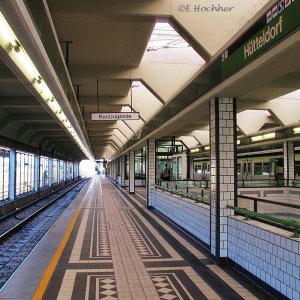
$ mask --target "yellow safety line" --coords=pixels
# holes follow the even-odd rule
[[[88,193],[88,190],[87,192],[80,204],[67,229],[53,257],[36,290],[32,298],[32,300],[37,300],[42,298],[48,285],[52,275],[57,265],[63,251],[71,234],[72,231],[78,217],[83,204],[86,197]]]

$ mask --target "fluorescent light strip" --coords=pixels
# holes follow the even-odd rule
[[[251,141],[254,142],[265,140],[275,138],[276,136],[274,131],[273,133],[269,133],[257,136],[251,137]]]
[[[196,149],[191,149],[190,152],[192,153],[196,153],[200,151],[200,149],[198,148],[194,148]]]
[[[293,133],[296,134],[300,133],[300,127],[295,127],[297,128],[293,128]]]
[[[0,13],[0,46],[6,51],[9,56],[14,62],[40,95],[45,102],[48,106],[55,114],[58,119],[65,127],[83,152],[91,161],[95,161],[93,156],[83,144],[75,130],[64,113],[62,109],[50,90],[33,63],[23,47],[22,46],[1,12]]]

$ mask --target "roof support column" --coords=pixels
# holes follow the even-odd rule
[[[63,180],[65,183],[66,179],[66,173],[67,167],[66,169],[67,162],[65,161],[63,161]]]
[[[152,207],[152,205],[155,195],[155,187],[156,177],[155,179],[156,173],[156,146],[155,139],[150,139],[147,141],[146,158],[146,182],[147,202],[147,206],[148,208]]]
[[[133,194],[134,192],[135,194],[135,152],[134,150],[130,150],[129,153],[129,193]]]
[[[117,159],[115,159],[114,162],[114,175],[113,179],[116,183],[117,181],[117,162],[118,164]]]
[[[40,156],[39,154],[35,154],[34,159],[34,191],[38,191],[40,187],[39,175],[40,171]]]
[[[293,182],[295,178],[295,162],[294,143],[291,141],[287,141],[289,142],[284,142],[283,146],[284,166],[284,179],[287,186],[293,186]]]
[[[125,187],[125,167],[126,169],[125,162],[125,155],[124,155],[120,157],[121,161],[121,187]]]
[[[116,168],[116,163],[114,159],[111,163],[111,178],[112,180],[116,180],[115,172]]]
[[[107,165],[108,170],[107,171],[107,175],[110,179],[111,178],[112,166],[111,162],[108,162]]]
[[[236,160],[236,100],[232,98],[215,98],[210,101],[210,146],[211,174],[211,189],[210,194],[211,202],[210,217],[211,221],[210,238],[211,252],[215,257],[218,262],[227,257],[228,241],[227,236],[228,216],[233,215],[233,211],[226,208],[226,204],[233,205],[236,203],[237,195]]]

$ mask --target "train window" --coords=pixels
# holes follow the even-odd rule
[[[270,171],[270,167],[269,162],[263,162],[263,175],[269,175]]]
[[[195,173],[201,174],[201,165],[196,165],[195,168]]]
[[[295,161],[295,176],[300,176],[300,161]]]
[[[258,162],[254,163],[254,175],[262,175],[263,170],[262,169],[262,164],[261,162]]]
[[[237,165],[237,174],[241,174],[241,165],[239,162]]]

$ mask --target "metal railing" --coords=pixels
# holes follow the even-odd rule
[[[268,179],[263,179],[243,180],[238,180],[237,185],[238,188],[259,187],[300,187],[300,180],[296,180],[276,179],[272,179],[266,178]]]
[[[254,206],[253,207],[253,211],[256,212],[257,212],[258,208],[258,204],[259,202],[264,203],[286,207],[300,209],[300,205],[288,203],[279,202],[272,200],[264,199],[250,196],[238,195],[236,196],[239,198],[245,199],[253,201]]]
[[[250,219],[248,218],[256,219],[260,221],[263,221],[271,224],[277,226],[279,225],[285,229],[290,230],[292,230],[294,234],[293,237],[295,238],[299,238],[300,223],[295,221],[291,221],[275,217],[270,215],[254,212],[251,211],[245,208],[235,207],[236,206],[227,205],[227,208],[232,209],[238,214],[244,215],[246,220]]]
[[[196,196],[201,196],[199,197],[204,198],[209,202],[210,200],[210,181],[206,180],[176,180],[164,181],[159,179],[158,181],[157,179],[157,185],[162,186],[168,189],[169,190],[175,191],[182,192],[189,195]]]
[[[206,197],[205,196],[202,192],[201,194],[192,193],[177,189],[176,186],[169,187],[160,185],[155,185],[155,188],[178,196],[190,199],[198,203],[202,203],[208,205],[210,205],[210,199]]]
[[[210,180],[196,180],[192,179],[174,180],[168,180],[168,181],[160,179],[157,179],[157,184],[163,186],[167,186],[165,185],[172,186],[176,185],[179,187],[185,186],[186,187],[190,186],[202,188],[206,188],[206,189],[210,188]]]

